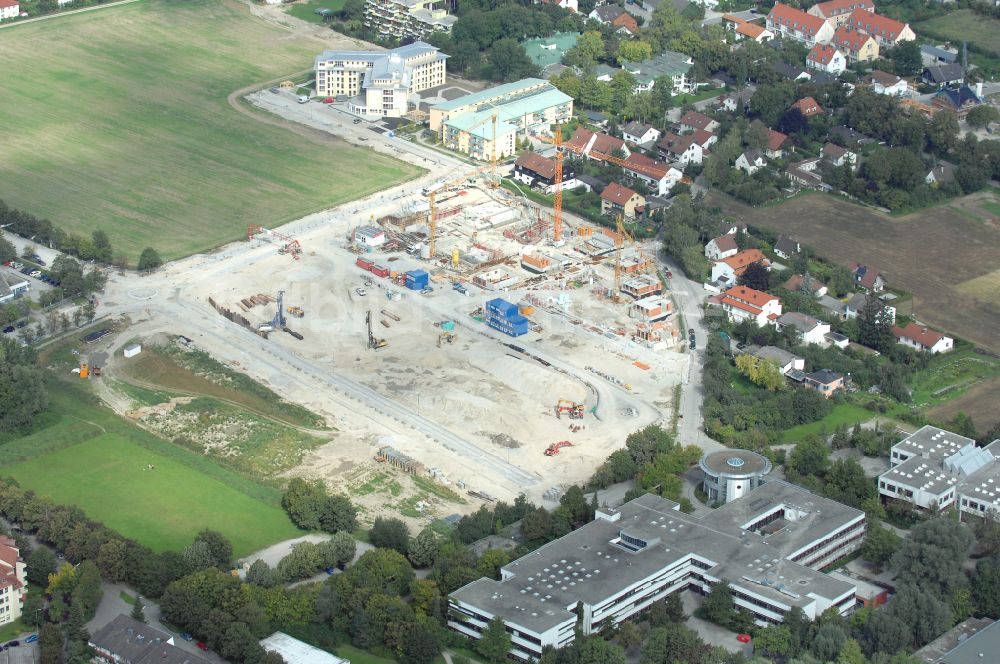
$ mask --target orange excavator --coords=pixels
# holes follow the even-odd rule
[[[575,445],[571,442],[566,440],[550,444],[544,451],[544,455],[549,457],[558,455],[560,453],[560,449],[564,447],[571,447]]]

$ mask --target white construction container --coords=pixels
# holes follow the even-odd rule
[[[140,344],[135,344],[125,348],[123,352],[125,358],[130,358],[140,354],[142,348]]]

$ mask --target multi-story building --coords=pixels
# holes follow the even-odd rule
[[[831,43],[837,47],[847,58],[849,62],[863,62],[876,60],[879,55],[879,49],[878,42],[866,33],[851,29],[845,26],[837,27]]]
[[[767,29],[782,38],[804,43],[810,47],[817,43],[827,43],[832,39],[835,28],[820,17],[802,11],[779,2],[774,5],[766,20]]]
[[[401,40],[408,38],[421,39],[434,32],[450,32],[458,18],[448,13],[446,0],[366,0],[364,24],[376,32],[383,38]]]
[[[612,182],[601,192],[601,206],[602,214],[611,215],[621,214],[627,219],[633,219],[641,214],[645,205],[645,198],[633,190],[618,183]]]
[[[869,34],[877,41],[881,49],[891,49],[903,41],[914,41],[917,37],[909,25],[864,9],[855,9],[844,24],[849,28]]]
[[[26,566],[13,539],[6,536],[0,536],[0,624],[10,623],[20,618],[27,589],[25,574]]]
[[[875,4],[869,0],[831,0],[816,4],[809,8],[807,13],[822,18],[836,28],[847,21],[852,12],[859,9],[870,12],[875,12]]]
[[[316,92],[318,96],[349,96],[350,112],[367,117],[400,117],[406,114],[411,95],[444,84],[446,79],[446,56],[435,47],[420,41],[385,52],[343,51],[324,51],[315,58]]]
[[[529,78],[495,87],[435,105],[430,110],[430,130],[439,132],[444,146],[483,160],[489,159],[494,155],[498,158],[514,154],[517,136],[549,134],[553,124],[566,122],[572,117],[573,99],[542,79]]]
[[[864,513],[782,481],[769,482],[699,518],[679,511],[679,504],[648,493],[615,510],[600,509],[594,521],[501,568],[501,580],[478,579],[450,595],[449,625],[454,630],[477,639],[492,618],[501,618],[512,638],[510,655],[522,660],[538,659],[544,646],[564,647],[574,640],[577,627],[584,636],[628,620],[669,595],[689,589],[706,595],[714,584],[724,580],[732,587],[735,604],[752,612],[759,624],[780,623],[787,612],[797,606],[812,620],[830,607],[845,616],[856,606],[856,585],[824,575],[823,568],[860,547],[867,527]]]
[[[960,512],[1000,520],[1000,440],[996,440],[985,447],[978,447],[975,440],[930,425],[926,425],[893,446],[890,452],[890,469],[878,477],[879,493],[883,498],[901,500],[923,509],[944,509],[956,503]]]
[[[778,297],[743,286],[733,286],[720,295],[710,297],[708,301],[710,305],[718,305],[725,311],[729,319],[737,323],[747,320],[752,320],[760,327],[773,323],[782,314],[782,304]]]
[[[90,636],[89,644],[95,651],[94,660],[102,664],[208,664],[208,660],[182,649],[176,645],[175,636],[121,614]]]

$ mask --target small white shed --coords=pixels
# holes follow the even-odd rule
[[[124,349],[124,358],[130,358],[140,354],[142,348],[140,344],[134,344],[129,346]]]

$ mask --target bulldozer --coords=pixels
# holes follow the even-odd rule
[[[438,336],[437,343],[437,347],[441,348],[443,341],[451,345],[457,339],[457,335],[453,333],[449,332],[441,332]]]
[[[287,309],[287,313],[291,315],[299,318],[303,318],[305,314],[304,310],[300,307],[296,306],[289,306]]]
[[[550,444],[544,451],[544,455],[549,457],[557,455],[560,453],[560,449],[564,447],[571,447],[575,445],[571,442],[566,440]]]
[[[556,414],[558,419],[561,419],[561,416],[564,412],[568,414],[570,419],[582,419],[584,416],[584,404],[579,404],[565,399],[561,399],[557,402],[556,409]]]

